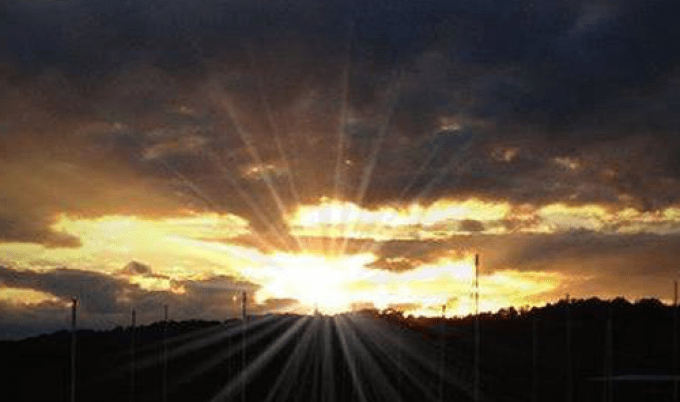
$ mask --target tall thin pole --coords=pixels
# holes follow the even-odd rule
[[[241,317],[244,322],[246,321],[247,317],[246,302],[247,304],[247,294],[244,290],[242,293],[242,304],[241,302],[242,312]]]
[[[444,338],[444,326],[442,325],[440,337],[440,364],[439,387],[439,401],[443,402],[444,398],[444,380],[445,370],[446,352]],[[445,320],[445,314],[446,306],[445,303],[442,307],[442,322],[444,325]]]
[[[538,350],[537,327],[537,319],[535,315],[532,319],[532,383],[532,402],[538,402]]]
[[[241,355],[242,359],[241,366],[241,373],[244,373],[246,368],[246,345],[247,319],[247,313],[246,309],[247,299],[247,295],[246,291],[242,291],[242,318],[243,322],[242,343],[241,347],[242,351]],[[241,391],[241,401],[244,402],[246,401],[246,396],[245,377],[241,376],[241,385],[240,383]]]
[[[677,368],[678,352],[678,336],[677,329],[678,325],[677,314],[678,290],[678,283],[676,279],[674,282],[674,290],[673,313],[672,341],[672,364],[673,386],[673,402],[678,402],[678,385],[677,380],[678,372]]]
[[[479,311],[479,267],[480,263],[479,254],[475,254],[475,329],[474,362],[474,379],[473,398],[475,402],[480,402],[480,334]]]
[[[566,296],[566,360],[566,402],[572,402],[572,381],[571,338],[571,333],[570,300],[570,296],[568,293]]]
[[[167,402],[167,367],[168,363],[167,358],[167,335],[168,313],[168,305],[164,305],[163,335],[163,344],[162,377],[162,398],[163,402]]]
[[[133,309],[131,313],[131,336],[130,353],[131,357],[130,364],[130,393],[129,398],[130,402],[134,402],[135,396],[135,341],[136,319],[136,311]]]
[[[72,301],[72,307],[71,344],[71,378],[70,401],[75,402],[76,398],[76,329],[77,321],[76,323],[77,311],[77,298],[73,296]]]

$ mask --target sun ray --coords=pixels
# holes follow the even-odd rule
[[[261,330],[254,334],[247,334],[245,331],[252,330],[253,322],[257,323],[261,319],[252,321],[246,325],[241,321],[239,327],[241,331],[232,333],[229,338],[234,339],[240,335],[246,341],[245,345],[241,342],[232,342],[231,346],[220,353],[203,362],[199,366],[195,367],[190,371],[186,373],[178,383],[178,385],[185,383],[195,378],[244,351],[250,346],[258,342],[274,333],[281,328],[289,324],[295,319],[291,317],[284,317],[275,319],[272,317],[271,325]]]
[[[250,380],[250,378],[267,364],[293,337],[297,333],[308,323],[310,317],[297,318],[295,323],[291,326],[271,344],[256,358],[251,362],[233,379],[220,390],[214,397],[210,399],[210,402],[217,402],[223,400],[232,394],[242,384]]]
[[[388,339],[390,344],[394,345],[407,353],[410,358],[419,365],[427,369],[427,371],[435,375],[439,372],[439,368],[437,364],[437,350],[432,348],[426,353],[422,350],[416,352],[396,341],[396,335],[390,331],[386,331],[379,327],[377,323],[364,319],[356,326],[361,330],[370,331],[368,334],[377,340],[382,339]],[[471,397],[473,396],[473,387],[472,382],[465,378],[461,378],[456,372],[448,368],[445,377],[445,382]],[[464,371],[470,373],[470,367],[466,365],[458,368]],[[458,355],[460,361],[470,360],[469,356]],[[482,390],[484,400],[491,400]]]
[[[242,325],[238,325],[222,328],[220,332],[203,337],[169,350],[167,355],[169,359],[176,359],[193,352],[199,349],[204,348],[223,341],[228,338],[236,336],[242,333],[246,328]],[[264,317],[254,321],[255,324],[250,326],[250,330],[273,323],[274,317]],[[141,368],[152,366],[157,363],[156,357],[152,356],[144,360],[141,360],[137,365]],[[271,325],[262,330],[264,332],[273,330]]]
[[[347,40],[346,58],[345,65],[341,78],[342,89],[341,98],[341,107],[339,119],[337,138],[335,172],[333,194],[334,199],[343,199],[345,190],[345,175],[343,174],[345,157],[344,158],[345,136],[345,128],[349,106],[349,98],[348,100],[350,74],[353,33],[353,24],[350,24]],[[336,239],[331,240],[330,255],[336,255],[337,251],[337,246]]]
[[[323,377],[325,386],[322,391],[324,391],[322,401],[331,402],[335,401],[335,385],[334,360],[332,344],[333,327],[331,325],[331,319],[327,317],[323,317],[322,343],[323,347],[323,354],[324,358],[322,364]]]
[[[223,106],[227,111],[241,139],[245,145],[251,157],[256,164],[261,165],[262,161],[249,133],[242,127],[231,98],[227,96],[226,98],[220,100],[219,104]],[[281,216],[285,216],[286,212],[285,206],[278,192],[275,187],[272,179],[268,171],[264,170],[263,175],[264,181]],[[293,236],[299,251],[303,249],[302,245],[297,238]]]
[[[342,352],[349,369],[352,383],[358,394],[359,401],[364,402],[368,402],[358,374],[356,364],[356,359],[352,350],[348,344],[347,336],[342,325],[343,316],[336,316],[334,318]]]
[[[362,205],[367,189],[372,177],[373,171],[377,162],[379,153],[381,149],[388,130],[390,120],[395,109],[401,90],[403,76],[401,73],[396,84],[395,94],[392,96],[388,95],[387,106],[387,111],[380,126],[377,139],[375,140],[368,160],[368,164],[364,170],[356,197],[356,205]],[[343,255],[346,251],[348,241],[347,232],[347,223],[344,232],[343,241],[340,252]],[[351,230],[354,231],[357,223],[353,221]]]
[[[264,215],[261,205],[252,197],[248,194],[226,168],[216,154],[212,151],[208,150],[214,162],[222,173],[231,183],[239,195],[251,208],[251,209],[255,214],[279,240],[284,246],[287,242],[285,238],[271,221],[269,218]],[[251,231],[251,232],[258,242],[266,249],[272,248],[272,246],[258,231]]]
[[[362,372],[364,378],[370,378],[370,381],[365,382],[374,389],[375,399],[379,395],[385,396],[387,400],[398,400],[399,396],[396,390],[388,380],[383,371],[383,367],[378,363],[365,346],[360,336],[351,324],[347,324],[343,319],[339,319],[340,331],[344,331],[347,335],[357,358],[357,363],[362,362],[357,366],[366,368]]]
[[[208,345],[200,345],[201,339],[214,339],[222,336],[225,330],[229,330],[238,325],[236,321],[232,321],[223,325],[217,326],[213,326],[192,331],[185,334],[173,336],[165,340],[167,347],[171,349],[183,345],[187,345],[193,342],[199,342],[197,349]],[[163,341],[156,341],[138,348],[138,353],[143,353],[155,350],[161,345]],[[218,340],[212,343],[220,342]]]
[[[296,205],[300,205],[300,199],[287,155],[283,147],[279,133],[279,129],[274,119],[273,112],[270,105],[265,96],[265,89],[262,75],[256,68],[257,74],[258,92],[262,103],[265,109],[265,114],[274,138],[278,153],[283,160],[284,166],[292,195]],[[254,63],[255,59],[252,47],[248,45],[248,51],[251,63],[254,68]]]
[[[474,136],[469,136],[462,146],[453,153],[445,165],[441,167],[435,176],[431,178],[424,188],[417,194],[410,199],[410,205],[418,205],[431,189],[451,171],[455,165],[460,165],[463,161],[462,156],[472,145],[472,143],[475,138]],[[407,195],[407,192],[416,181],[419,176],[415,176],[413,180],[409,183],[401,193],[398,198],[400,204],[403,203]],[[366,251],[376,253],[382,249],[382,244],[375,243],[368,246]],[[418,218],[422,218],[426,208],[420,208],[420,213]],[[420,249],[424,249],[427,245],[422,245]],[[432,158],[437,154],[433,151]],[[425,161],[428,165],[431,161],[431,160]],[[423,165],[423,171],[426,165]]]
[[[314,332],[307,326],[294,348],[273,384],[270,388],[264,402],[270,402],[274,400],[286,400],[295,382],[296,378],[299,378],[300,368],[306,355],[310,349],[308,346]]]
[[[403,355],[406,349],[405,344],[414,345],[419,344],[413,340],[407,343],[397,335],[388,338],[384,336],[382,328],[372,328],[364,327],[364,322],[357,322],[357,318],[349,316],[349,321],[354,324],[367,340],[390,360],[392,364],[398,371],[399,376],[404,375],[410,382],[418,388],[418,392],[425,396],[427,400],[436,400],[435,395],[431,392],[430,387],[422,382],[413,372],[419,367],[424,367],[412,357],[416,355],[422,356],[423,350],[411,351],[405,357],[411,360],[410,364],[404,364]],[[401,359],[394,356],[395,352]],[[402,386],[407,384],[399,384]]]

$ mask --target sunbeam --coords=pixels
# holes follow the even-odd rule
[[[202,337],[194,340],[168,351],[167,355],[169,359],[175,359],[190,353],[194,352],[199,349],[210,346],[223,341],[228,338],[241,334],[246,328],[242,325],[231,325],[227,328],[222,328],[219,332]],[[256,320],[251,324],[249,329],[252,330],[272,323],[276,319],[272,316],[266,317]],[[140,368],[156,364],[156,357],[152,356],[144,360],[139,361],[138,365]],[[262,330],[262,333],[267,333],[272,331],[275,327],[271,325]]]
[[[357,371],[361,371],[361,376],[367,385],[373,389],[372,401],[382,397],[388,400],[399,400],[399,395],[383,372],[384,368],[372,355],[367,349],[358,333],[340,317],[338,320],[338,330],[345,333],[348,342],[355,354],[355,363],[357,366]]]
[[[224,99],[221,99],[218,103],[226,109],[230,118],[234,124],[239,135],[254,162],[258,165],[262,165],[262,161],[257,150],[256,146],[253,141],[250,134],[242,127],[232,100],[228,96]],[[286,209],[284,203],[279,195],[278,191],[275,189],[273,181],[269,173],[265,170],[263,172],[266,185],[277,207],[279,212],[282,216],[286,214]],[[299,242],[296,237],[293,237],[298,247],[298,250],[303,250],[302,246]]]
[[[229,396],[243,384],[247,383],[254,374],[265,366],[291,339],[309,321],[310,317],[303,317],[297,319],[294,325],[290,326],[286,331],[273,342],[256,358],[251,362],[233,379],[220,390],[209,402],[217,402],[222,400]]]
[[[396,105],[396,101],[399,97],[402,83],[403,75],[400,75],[397,79],[396,86],[393,97],[391,94],[387,96],[387,110],[379,127],[378,136],[374,141],[368,161],[361,178],[355,201],[356,205],[362,205],[376,165],[378,160],[378,156],[387,134],[390,121]],[[343,255],[346,251],[348,239],[347,232],[347,227],[351,225],[353,232],[358,222],[354,222],[350,221],[350,225],[345,224],[345,229],[343,235],[343,241],[340,252]]]
[[[362,402],[367,402],[365,392],[356,365],[357,359],[353,350],[348,343],[347,334],[341,326],[342,317],[337,317],[336,324],[337,333],[340,341],[340,344],[344,359],[348,366],[351,378],[351,384],[358,395],[358,399]]]
[[[253,330],[252,322],[247,325],[242,322],[238,332],[232,332],[229,338],[234,340],[228,347],[213,356],[209,359],[204,361],[199,365],[186,372],[182,377],[178,384],[186,383],[206,372],[218,365],[228,360],[232,357],[247,350],[248,347],[264,339],[292,322],[295,318],[276,318],[272,324],[254,334],[249,334],[245,331]],[[262,320],[255,320],[254,323],[257,324]],[[240,340],[236,340],[238,335],[242,336]]]
[[[308,324],[299,340],[295,345],[293,350],[286,360],[285,364],[274,382],[271,386],[264,402],[270,402],[278,400],[285,401],[290,394],[291,389],[295,386],[295,381],[298,377],[301,371],[301,367],[305,359],[304,357],[310,352],[309,344],[313,336],[313,332]]]

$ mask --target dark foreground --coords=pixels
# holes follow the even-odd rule
[[[674,372],[673,309],[651,299],[632,304],[620,299],[608,303],[593,299],[560,303],[519,313],[512,309],[479,317],[478,377],[475,368],[475,319],[430,319],[406,318],[395,312],[366,312],[329,317],[280,315],[222,322],[197,321],[158,323],[142,327],[99,332],[81,330],[76,333],[75,400],[80,401],[436,401],[473,401],[478,393],[479,401],[673,401],[673,385],[668,376]],[[3,401],[71,401],[71,333],[64,331],[14,342],[0,342],[3,365]]]

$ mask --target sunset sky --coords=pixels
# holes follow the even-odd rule
[[[680,31],[677,27],[678,1],[384,0],[172,0],[80,1],[6,1],[0,9],[0,338],[17,337],[68,328],[70,298],[80,298],[80,325],[93,329],[127,325],[133,307],[143,322],[160,320],[166,303],[172,319],[226,319],[238,313],[237,293],[248,291],[251,312],[336,313],[369,306],[425,315],[465,315],[472,310],[475,253],[481,255],[480,306],[486,312],[509,306],[541,305],[565,297],[656,297],[670,302],[680,262]]]

